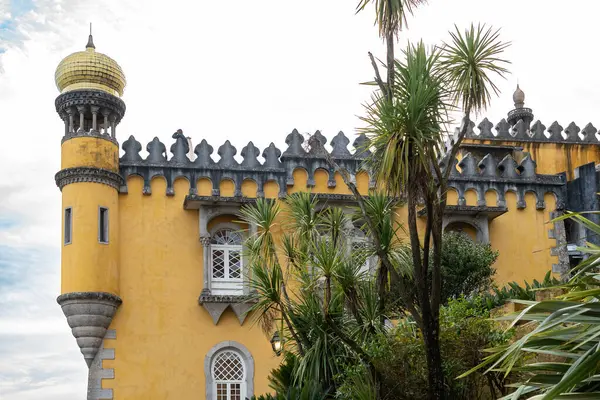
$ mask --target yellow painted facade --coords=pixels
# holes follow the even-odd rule
[[[77,137],[65,141],[61,147],[61,169],[80,167],[94,167],[108,170],[114,172],[119,172],[119,150],[118,145],[104,138],[96,137]]]
[[[130,137],[120,158],[117,140],[95,130],[81,134],[74,124],[81,120],[80,127],[94,126],[99,108],[95,102],[87,103],[89,95],[98,91],[97,76],[88,76],[93,69],[76,67],[81,59],[98,67],[97,53],[69,58],[57,69],[57,84],[63,96],[72,96],[82,104],[57,109],[65,124],[59,185],[62,191],[62,208],[71,210],[71,238],[62,248],[61,293],[66,296],[59,300],[81,348],[96,356],[90,363],[90,399],[149,400],[215,400],[208,378],[212,372],[212,358],[222,349],[232,349],[245,356],[248,387],[257,395],[269,392],[267,376],[280,362],[271,349],[268,336],[255,325],[252,315],[243,320],[228,303],[215,319],[209,308],[199,304],[211,266],[206,263],[210,237],[219,226],[232,225],[245,231],[251,228],[239,224],[234,212],[240,208],[235,179],[224,173],[219,182],[213,182],[204,175],[176,176],[165,174],[171,165],[160,149],[150,155],[161,167],[143,177],[134,168],[143,161],[139,154],[140,144]],[[467,186],[461,196],[454,186],[448,193],[448,204],[455,211],[446,229],[460,229],[477,241],[484,236],[498,253],[496,282],[500,285],[513,281],[540,279],[560,260],[551,250],[558,242],[548,231],[559,229],[549,222],[557,206],[557,196],[542,192],[543,204],[526,188],[522,205],[511,187],[505,191],[503,202],[494,190],[484,191],[484,205],[475,190]],[[335,185],[329,179],[329,172],[319,166],[310,171],[312,160],[308,155],[286,173],[284,181],[271,177],[262,182],[246,176],[238,188],[245,199],[257,198],[260,187],[266,198],[278,199],[283,195],[310,190],[333,198],[351,194],[338,173],[334,174]],[[536,174],[555,174],[566,171],[573,180],[575,168],[587,163],[600,161],[600,146],[583,144],[503,142],[504,146],[523,147],[510,152],[517,162],[522,162],[527,151],[537,164]],[[110,87],[99,98],[117,122],[124,112],[112,98],[124,91],[125,77],[115,62],[102,84]],[[99,241],[99,207],[108,209],[108,244]],[[355,174],[357,188],[363,195],[368,193],[370,185],[368,174],[361,170]],[[470,223],[483,215],[487,233]],[[466,144],[496,145],[500,142],[469,139]],[[191,201],[204,201],[200,207],[183,207],[191,195]],[[406,221],[407,209],[401,206],[397,214],[401,222]],[[426,216],[420,216],[418,226],[423,229]],[[63,238],[66,224],[63,211]],[[236,165],[231,171],[243,170]]]

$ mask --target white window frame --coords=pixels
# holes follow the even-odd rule
[[[210,243],[210,267],[211,293],[217,295],[243,295],[243,271],[243,245],[240,243],[239,245],[225,244],[218,244]],[[223,252],[223,260],[224,268],[223,277],[221,278],[214,277],[214,269],[215,259],[214,252],[219,251]],[[230,265],[230,256],[231,252],[237,252],[239,261],[239,277],[235,278],[230,277],[231,270]],[[235,230],[228,228],[224,228],[216,231],[211,237],[211,242],[216,234],[225,230],[235,233]]]
[[[229,348],[230,349],[223,349],[214,355],[212,362],[211,368],[211,372],[213,379],[213,400],[218,400],[218,392],[217,387],[219,384],[223,384],[227,385],[227,391],[226,398],[221,400],[232,400],[231,393],[232,385],[239,384],[240,386],[240,395],[239,399],[242,400],[246,399],[247,387],[246,372],[247,368],[245,364],[244,358],[237,350]],[[219,358],[224,352],[230,352],[234,354],[238,357],[242,367],[242,380],[215,380],[215,366],[216,362]]]
[[[354,251],[353,246],[356,243],[358,243],[367,245],[371,242],[365,234],[357,228],[355,228],[354,232],[349,238],[349,243],[348,241],[349,249],[350,254]],[[372,256],[367,258],[366,256],[364,264],[360,267],[360,272],[369,274],[373,273],[374,267],[374,262],[376,257]]]
[[[234,341],[223,341],[216,344],[209,350],[205,356],[204,361],[205,387],[206,393],[205,400],[212,400],[216,399],[216,385],[214,385],[213,375],[212,371],[213,363],[219,353],[224,350],[235,350],[241,358],[243,362],[244,372],[244,380],[245,390],[243,399],[250,398],[254,395],[254,360],[249,350],[241,343]]]

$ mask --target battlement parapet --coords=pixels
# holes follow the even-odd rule
[[[489,191],[495,192],[497,197],[497,206],[502,207],[506,206],[505,194],[509,192],[515,193],[517,198],[517,209],[526,208],[525,195],[532,192],[536,198],[536,209],[545,209],[544,196],[549,193],[554,195],[557,209],[563,209],[566,202],[566,174],[546,175],[536,173],[536,164],[528,152],[519,164],[511,155],[507,155],[499,162],[489,153],[480,160],[468,152],[463,158],[454,160],[448,183],[448,187],[458,191],[458,206],[466,205],[465,193],[470,190],[477,192],[477,206],[486,206],[485,194]]]
[[[466,138],[470,139],[498,141],[552,143],[569,144],[596,145],[600,144],[597,134],[598,130],[589,122],[582,130],[572,121],[565,129],[556,121],[551,124],[548,128],[538,120],[530,126],[523,119],[519,119],[513,126],[504,118],[495,125],[485,117],[477,126],[478,133],[475,130],[475,124],[472,120],[467,130]],[[457,140],[457,132],[455,135],[449,139],[446,145],[447,148]],[[512,112],[519,112],[526,109],[517,109]],[[495,135],[492,131],[492,127],[496,131]]]
[[[217,153],[221,157],[217,162],[212,159],[213,147],[203,140],[193,149],[196,156],[193,161],[188,157],[189,143],[180,130],[173,135],[175,142],[170,146],[171,157],[167,159],[166,146],[156,137],[145,147],[149,155],[144,159],[140,154],[142,146],[132,135],[122,146],[125,153],[120,160],[120,172],[125,181],[130,175],[138,175],[144,179],[143,194],[151,195],[150,181],[157,176],[164,177],[167,184],[166,195],[174,195],[173,182],[183,176],[190,184],[189,195],[198,195],[197,180],[205,178],[212,182],[212,196],[221,196],[220,183],[224,180],[231,180],[234,185],[234,197],[242,197],[242,183],[246,180],[255,181],[257,188],[256,197],[264,197],[264,185],[270,181],[275,181],[279,187],[278,197],[286,197],[288,187],[294,185],[294,169],[304,169],[307,173],[307,189],[315,186],[315,172],[320,169],[327,171],[329,175],[327,183],[328,188],[336,188],[335,165],[348,171],[354,181],[359,172],[366,171],[364,162],[370,154],[368,147],[369,141],[364,135],[359,135],[354,142],[354,153],[348,149],[349,140],[341,131],[331,141],[332,150],[328,151],[325,147],[327,140],[319,131],[310,136],[306,144],[304,137],[295,129],[286,138],[287,148],[283,153],[272,143],[261,152],[265,162],[258,161],[260,150],[250,141],[241,151],[242,161],[238,162],[234,157],[238,150],[228,141],[219,147]],[[509,154],[498,162],[490,153],[479,160],[468,152],[463,158],[454,160],[448,186],[458,192],[458,205],[466,205],[465,193],[473,189],[477,194],[477,205],[485,205],[485,193],[491,190],[497,194],[497,206],[505,207],[505,193],[510,192],[517,194],[517,208],[526,208],[525,197],[528,192],[536,195],[536,208],[545,209],[544,196],[549,193],[554,194],[558,208],[564,207],[566,178],[565,174],[551,175],[537,174],[535,162],[528,153],[519,163]],[[126,182],[121,188],[121,192],[127,193]],[[374,182],[370,177],[370,187],[374,187]]]
[[[242,196],[241,188],[243,180],[253,180],[257,185],[257,197],[264,197],[264,184],[274,180],[279,186],[279,197],[285,197],[288,186],[294,186],[293,171],[302,167],[307,173],[307,187],[315,186],[314,173],[320,169],[328,171],[329,177],[327,184],[330,189],[336,187],[335,172],[332,161],[349,172],[354,181],[357,173],[364,171],[363,165],[368,154],[368,140],[364,134],[357,137],[353,143],[355,150],[352,154],[348,148],[350,141],[341,131],[331,141],[331,153],[324,147],[328,140],[318,131],[310,137],[305,148],[304,138],[295,128],[286,138],[287,149],[283,153],[272,143],[261,152],[265,162],[258,161],[260,150],[250,141],[241,151],[242,161],[238,162],[234,157],[238,151],[228,140],[219,147],[217,153],[221,158],[215,162],[211,156],[215,149],[204,139],[195,147],[194,152],[196,156],[193,161],[187,156],[190,150],[187,139],[179,129],[173,136],[175,142],[170,146],[171,157],[167,158],[166,146],[156,137],[145,147],[149,154],[144,160],[140,154],[143,146],[132,136],[122,144],[122,149],[126,152],[120,160],[120,169],[122,177],[126,180],[129,175],[140,175],[144,180],[144,194],[151,194],[150,181],[157,176],[163,176],[167,182],[167,195],[174,195],[173,182],[180,177],[184,177],[190,182],[190,194],[197,195],[197,179],[208,178],[212,183],[212,196],[220,196],[220,181],[231,180],[234,184],[234,197]],[[125,184],[120,192],[128,191]]]

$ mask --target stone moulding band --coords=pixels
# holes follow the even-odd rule
[[[122,299],[118,296],[111,293],[105,292],[69,292],[61,295],[57,297],[57,301],[59,305],[67,301],[74,300],[94,300],[111,302],[118,306],[122,304]]]
[[[66,113],[69,108],[85,105],[86,106],[94,106],[109,109],[116,114],[116,122],[118,125],[125,113],[126,109],[125,103],[120,98],[99,90],[87,89],[83,90],[75,90],[63,93],[56,98],[55,103],[55,107],[58,114],[62,116]]]
[[[63,187],[71,183],[88,182],[101,183],[112,187],[118,190],[123,184],[123,179],[119,174],[105,169],[89,167],[76,167],[72,168],[67,168],[60,171],[55,175],[55,180],[56,184],[62,192]]]
[[[61,144],[71,139],[77,138],[88,137],[103,139],[111,142],[118,146],[117,139],[109,135],[104,134],[90,130],[86,132],[71,132],[64,135],[61,141]]]

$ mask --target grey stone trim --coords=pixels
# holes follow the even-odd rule
[[[551,256],[558,256],[558,264],[552,264],[552,272],[560,274],[561,279],[566,281],[569,277],[570,268],[570,264],[567,245],[566,231],[564,221],[560,220],[561,221],[554,221],[554,238],[556,241],[556,246],[550,249]],[[555,219],[563,214],[562,210],[559,210],[550,212],[550,218]]]
[[[104,134],[97,131],[89,130],[91,131],[83,131],[69,132],[65,134],[61,140],[61,144],[71,139],[75,138],[88,137],[92,137],[109,141],[118,146],[117,139],[109,135]]]
[[[328,187],[332,188],[337,185],[334,177],[335,171],[330,165],[329,158],[333,158],[340,167],[348,170],[353,177],[363,169],[363,164],[368,152],[358,150],[351,154],[347,147],[349,140],[340,132],[331,142],[333,149],[330,154],[323,147],[327,140],[318,131],[309,140],[310,151],[305,151],[303,147],[304,138],[295,130],[285,139],[289,146],[283,154],[272,144],[263,151],[264,164],[257,159],[259,152],[251,142],[240,152],[244,160],[239,164],[234,157],[237,151],[227,140],[218,150],[220,160],[216,162],[210,157],[214,149],[204,139],[195,148],[196,157],[193,162],[187,156],[189,145],[183,133],[178,131],[173,136],[175,142],[170,148],[173,157],[167,158],[167,147],[156,137],[146,147],[149,154],[144,160],[139,153],[143,146],[132,136],[121,145],[125,153],[120,160],[120,172],[125,181],[129,175],[140,175],[144,180],[143,194],[151,194],[150,182],[153,177],[158,176],[165,177],[167,184],[166,195],[174,195],[173,182],[180,177],[186,178],[190,184],[189,195],[197,195],[197,181],[202,178],[209,178],[212,183],[212,196],[220,196],[220,184],[222,180],[231,180],[234,184],[234,198],[242,198],[241,186],[244,180],[253,180],[257,186],[257,197],[264,197],[264,185],[270,181],[275,181],[279,186],[279,197],[286,197],[287,187],[294,184],[293,171],[299,167],[307,171],[307,187],[314,187],[314,173],[321,168],[329,173]],[[364,135],[358,137],[354,144],[360,149],[368,139]],[[120,192],[127,192],[125,185]]]
[[[455,160],[447,186],[454,189],[458,192],[458,206],[465,205],[466,201],[464,196],[466,191],[473,190],[477,193],[477,205],[485,205],[485,193],[491,189],[497,193],[497,206],[506,208],[505,194],[510,191],[517,195],[517,208],[521,209],[526,207],[525,197],[526,193],[531,192],[536,196],[536,209],[545,209],[544,195],[551,192],[555,197],[557,209],[564,209],[566,202],[566,185],[567,181],[565,173],[550,175],[536,174],[536,162],[527,154],[519,164],[508,154],[499,163],[490,153],[480,160],[468,152],[460,161]],[[461,168],[460,173],[456,166]]]
[[[251,307],[256,301],[255,297],[251,295],[238,296],[224,295],[211,295],[202,293],[198,300],[199,305],[202,305],[208,312],[211,316],[215,325],[217,325],[221,316],[228,307],[230,307],[236,315],[241,325],[243,324]]]
[[[65,115],[68,109],[79,106],[95,106],[110,110],[116,117],[116,123],[118,124],[124,116],[126,109],[125,103],[118,97],[100,90],[88,89],[82,89],[78,90],[74,90],[63,93],[58,96],[55,101],[55,107],[58,114],[61,115]]]
[[[494,135],[491,129],[494,125],[485,118],[478,126],[479,132],[477,132],[473,129],[468,130],[467,135],[467,139],[474,139],[504,142],[558,143],[563,144],[596,145],[600,144],[598,140],[597,129],[589,122],[582,131],[573,121],[564,130],[566,137],[563,135],[563,127],[555,121],[547,129],[539,120],[530,126],[527,118],[534,118],[531,109],[523,108],[519,110],[514,110],[509,113],[509,122],[503,119],[495,126],[496,134]],[[447,147],[455,141],[456,137],[448,139]],[[523,121],[524,130],[520,125],[519,121]],[[581,130],[582,136],[578,135]],[[514,113],[520,113],[518,116]],[[547,132],[548,136],[544,133]]]
[[[222,303],[202,302],[204,303],[200,303],[207,311],[211,317],[213,321],[214,324],[217,325],[220,318],[224,311],[229,307],[229,303]]]
[[[143,146],[132,136],[122,146],[126,152],[120,161],[120,172],[125,181],[129,175],[140,175],[144,180],[143,194],[151,194],[150,181],[155,176],[165,177],[167,184],[166,195],[174,195],[173,181],[184,176],[190,183],[189,193],[184,202],[184,209],[197,209],[204,205],[221,205],[229,203],[239,205],[252,202],[256,199],[242,197],[241,186],[243,181],[248,179],[257,182],[257,197],[264,196],[264,183],[275,180],[279,186],[279,197],[285,197],[287,193],[286,187],[294,184],[293,171],[298,168],[306,170],[308,175],[307,188],[314,187],[314,173],[321,168],[329,172],[328,187],[335,187],[334,172],[329,163],[329,158],[349,172],[354,180],[357,173],[364,170],[363,164],[368,152],[358,150],[351,154],[347,148],[348,139],[340,132],[332,142],[333,150],[329,153],[324,147],[326,140],[318,131],[308,139],[308,151],[303,145],[304,137],[295,130],[285,139],[289,149],[282,153],[272,145],[263,152],[264,165],[256,159],[258,151],[250,142],[241,153],[245,160],[240,164],[233,158],[237,151],[228,141],[219,148],[220,161],[214,162],[211,157],[213,149],[204,139],[195,149],[197,157],[192,163],[187,156],[189,144],[181,132],[174,134],[175,142],[171,147],[172,158],[168,160],[165,145],[156,138],[147,145],[148,157],[144,160],[139,153]],[[536,174],[536,163],[528,154],[519,164],[509,155],[498,161],[490,153],[480,160],[467,153],[460,161],[455,160],[448,186],[458,191],[460,206],[465,204],[464,193],[471,188],[477,192],[479,205],[485,205],[485,191],[494,189],[498,196],[498,206],[505,207],[505,193],[509,191],[516,193],[519,208],[525,208],[525,194],[530,191],[536,195],[536,209],[545,209],[544,197],[545,193],[554,193],[559,210],[563,208],[566,200],[565,190],[566,174],[548,175]],[[213,187],[211,196],[198,196],[196,183],[199,178],[207,178],[211,180]],[[320,200],[354,203],[353,195],[317,194]],[[219,187],[224,178],[234,181],[234,197],[221,197]],[[504,132],[511,126],[505,121],[496,127]],[[480,124],[481,129],[490,129],[489,120],[487,124]],[[368,139],[360,137],[354,143],[363,141]],[[554,125],[551,130],[558,133],[558,128]],[[120,192],[128,192],[124,184]],[[570,127],[570,131],[576,131],[575,127]],[[475,124],[471,123],[470,132]],[[374,182],[370,178],[370,187]],[[461,168],[460,173],[456,166]]]
[[[254,360],[252,355],[248,349],[241,343],[234,341],[224,341],[215,345],[206,353],[204,364],[205,383],[206,393],[206,400],[213,400],[213,387],[214,381],[212,375],[212,363],[214,358],[221,350],[232,349],[237,351],[240,355],[244,363],[246,376],[246,397],[251,398],[254,394]]]
[[[113,389],[102,389],[102,379],[115,379],[115,374],[114,369],[110,368],[103,368],[103,360],[115,360],[115,349],[105,349],[103,342],[89,369],[88,377],[87,400],[113,400]],[[116,339],[116,330],[107,330],[103,340],[112,339]]]
[[[117,309],[123,301],[114,294],[102,292],[73,292],[58,296],[57,301],[61,307],[74,336],[75,337],[86,362],[89,368],[99,350],[108,328]]]
[[[64,186],[72,183],[85,182],[92,182],[104,184],[112,187],[118,190],[123,183],[123,180],[120,175],[111,171],[105,169],[89,167],[76,167],[72,168],[67,168],[60,171],[55,175],[55,181],[57,186],[62,190]]]
[[[486,214],[481,214],[476,216],[458,215],[444,215],[442,225],[442,229],[445,230],[447,226],[455,222],[465,223],[473,227],[476,231],[476,240],[477,242],[486,244],[490,243],[489,232],[489,220]]]
[[[214,206],[226,206],[237,207],[248,204],[253,204],[256,202],[256,198],[243,197],[244,196],[236,197],[208,196],[190,195],[186,195],[183,206],[186,210],[197,209],[202,209],[203,207]],[[341,203],[355,204],[356,202],[354,195],[346,194],[315,193],[311,195],[322,202]]]

